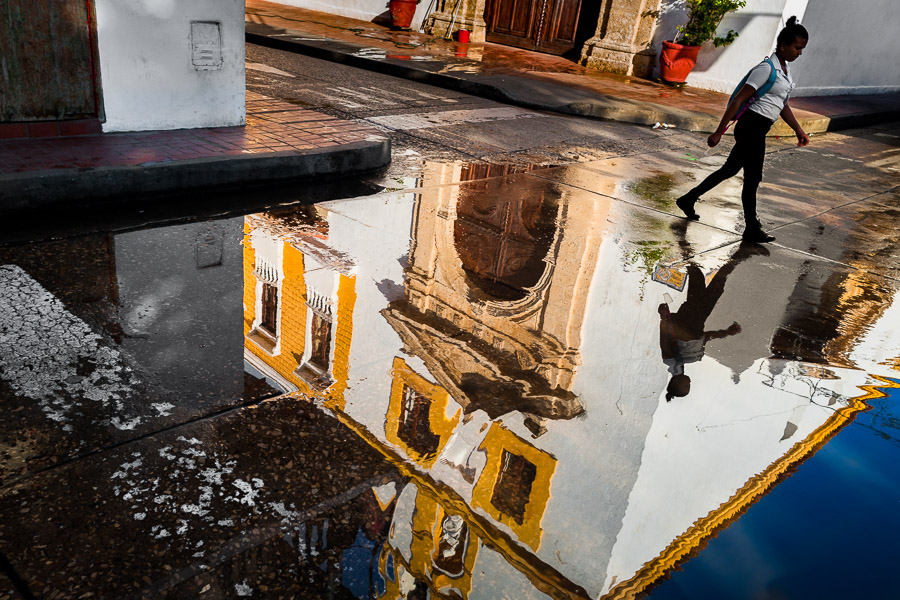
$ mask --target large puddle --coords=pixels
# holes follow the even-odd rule
[[[778,246],[745,246],[726,230],[677,220],[662,212],[690,177],[649,173],[626,184],[591,168],[516,169],[429,162],[415,189],[228,218],[0,248],[0,399],[4,412],[0,458],[0,550],[37,597],[168,598],[528,598],[735,597],[881,596],[897,587],[885,579],[860,583],[859,571],[893,572],[898,490],[895,392],[898,355],[896,281],[873,274],[880,265],[826,260]]]

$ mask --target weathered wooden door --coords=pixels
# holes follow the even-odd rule
[[[570,50],[575,46],[582,0],[488,0],[485,12],[485,17],[487,24],[487,40],[493,42],[554,54],[562,54]]]
[[[98,105],[94,73],[94,47],[92,40],[93,0],[0,0],[0,122],[15,122],[91,118],[98,116]]]

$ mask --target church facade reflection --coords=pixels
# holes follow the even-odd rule
[[[697,373],[694,390],[679,402],[665,403],[666,369],[659,359],[659,297],[645,291],[642,275],[622,270],[623,246],[602,234],[602,223],[617,218],[615,203],[571,192],[523,174],[453,185],[466,172],[457,165],[435,165],[419,192],[390,196],[382,220],[364,225],[351,200],[334,211],[320,207],[299,217],[274,215],[246,218],[244,244],[244,330],[247,361],[300,400],[314,402],[377,450],[398,470],[398,483],[371,489],[388,533],[358,538],[353,548],[366,548],[372,576],[367,593],[376,598],[631,597],[646,589],[737,517],[795,466],[835,435],[885,382],[841,367],[829,368],[762,355],[740,357],[741,380],[736,382],[726,348],[712,349],[692,366]],[[742,269],[755,268],[752,258],[728,277],[740,287]],[[724,263],[703,266],[710,283]],[[665,287],[679,305],[686,292]]]
[[[570,390],[579,361],[586,303],[600,240],[591,227],[605,216],[603,202],[571,204],[536,185],[523,185],[512,195],[503,186],[504,178],[480,180],[465,187],[441,188],[419,197],[414,208],[409,265],[405,272],[405,297],[392,302],[383,313],[411,352],[425,360],[432,375],[469,413],[481,409],[494,418],[515,410],[524,413],[530,430],[536,436],[543,433],[547,419],[572,418],[584,412],[584,406]]]

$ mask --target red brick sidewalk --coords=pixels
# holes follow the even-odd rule
[[[176,161],[205,158],[222,158],[243,155],[324,149],[350,143],[365,141],[379,134],[375,129],[354,122],[338,119],[248,91],[246,127],[234,127],[100,134],[51,138],[0,140],[0,174],[50,170],[119,166],[145,166]]]
[[[380,169],[390,163],[390,140],[371,127],[352,121],[338,119],[254,93],[248,93],[246,126],[124,133],[93,134],[67,137],[0,140],[0,213],[7,214],[50,206],[70,206],[80,209],[112,199],[123,202],[153,194],[166,194],[191,190],[277,183],[281,181],[327,181]]]

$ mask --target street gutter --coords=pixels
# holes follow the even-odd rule
[[[599,95],[595,92],[538,78],[513,75],[482,75],[457,71],[453,73],[441,72],[448,64],[440,59],[411,61],[387,56],[383,59],[371,57],[359,52],[367,47],[332,39],[318,38],[265,25],[247,22],[245,38],[248,43],[299,54],[427,84],[525,108],[591,118],[647,125],[664,122],[686,130],[712,132],[718,124],[718,118],[682,109],[606,95]],[[477,61],[467,61],[477,66]]]

